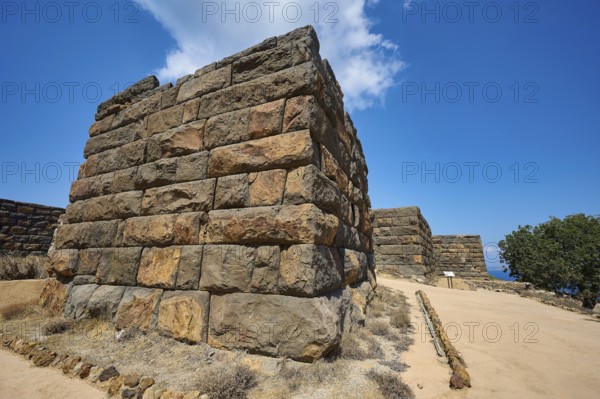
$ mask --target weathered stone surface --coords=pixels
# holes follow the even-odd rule
[[[280,272],[280,278],[281,292],[286,295],[314,297],[337,289],[342,286],[343,278],[343,266],[336,248],[308,244],[306,245],[294,245],[282,251],[281,255]]]
[[[340,210],[340,194],[335,183],[330,180],[314,165],[309,165],[288,172],[284,199],[283,203],[292,205],[296,204],[313,203],[322,209],[342,216]]]
[[[198,153],[178,158],[176,170],[176,181],[179,182],[199,180],[203,180],[207,178],[208,172],[208,166],[209,152],[207,151]]]
[[[317,151],[308,131],[303,131],[275,136],[217,148],[210,152],[208,174],[212,177],[229,175],[244,172],[253,172],[271,169],[284,168],[290,168],[307,165],[314,162]]]
[[[125,287],[101,285],[94,291],[89,300],[87,305],[86,312],[88,315],[94,318],[104,318],[110,320],[114,317],[125,290]]]
[[[177,98],[177,102],[180,103],[190,99],[194,97],[198,97],[218,90],[228,86],[231,84],[231,66],[226,66],[210,72],[201,74],[190,80],[182,84]]]
[[[161,333],[182,341],[192,343],[206,342],[208,330],[209,303],[210,295],[208,292],[197,292],[175,291],[165,293],[160,303],[158,321],[158,329]]]
[[[42,291],[40,295],[39,304],[54,314],[58,314],[64,311],[67,298],[67,287],[55,279],[47,279]]]
[[[78,269],[78,274],[83,275],[95,275],[97,271],[100,261],[102,253],[102,249],[94,248],[92,249],[85,249],[79,251]]]
[[[184,246],[182,249],[176,281],[176,289],[181,290],[197,290],[198,288],[202,264],[203,252],[203,246]]]
[[[140,215],[143,194],[142,190],[92,198],[87,200],[78,201],[69,205],[66,210],[64,221],[70,223],[76,223],[105,220],[122,219]]]
[[[277,291],[277,271],[279,263],[279,247],[256,247],[232,245],[205,245],[202,266],[202,273],[200,281],[200,290],[220,293],[231,292],[260,292],[267,293]],[[261,269],[258,275],[254,278],[255,269]],[[270,273],[272,278],[267,277],[266,273]]]
[[[166,213],[173,213],[188,212],[207,211],[212,208],[215,189],[215,179],[210,179],[193,182],[181,183],[153,189],[146,189],[142,205],[142,214],[147,215]]]
[[[156,314],[158,310],[158,304],[163,291],[159,289],[136,288],[130,287],[126,289],[115,317],[116,326],[119,330],[128,327],[137,327],[144,331],[147,331],[156,326]]]
[[[176,107],[167,108],[149,116],[147,121],[146,134],[151,136],[157,133],[163,132],[169,129],[177,126],[182,123],[183,115],[183,106],[174,106]]]
[[[242,208],[247,206],[249,194],[249,183],[247,174],[240,174],[221,177],[217,179],[215,195],[214,208],[217,209]]]
[[[78,268],[79,254],[77,250],[73,249],[68,249],[64,250],[57,250],[49,251],[49,260],[51,267],[52,272],[59,276],[70,277],[74,276],[77,272]]]
[[[56,249],[73,248],[79,249],[84,248],[88,248],[109,247],[113,243],[116,233],[118,221],[104,221],[88,223],[68,224],[62,225],[58,227],[54,242]]]
[[[86,314],[86,308],[90,298],[98,286],[94,284],[84,285],[73,286],[69,293],[65,308],[64,314],[66,318],[77,319],[84,317]]]
[[[367,255],[363,252],[355,251],[348,249],[341,249],[340,253],[342,257],[344,272],[344,285],[351,285],[364,280],[367,278],[368,262]]]
[[[182,249],[181,247],[170,247],[166,248],[147,248],[143,251],[136,283],[140,285],[148,287],[171,288],[175,288],[178,267]]]
[[[199,118],[207,118],[224,112],[228,112],[254,106],[288,97],[317,93],[323,79],[318,72],[316,65],[312,62],[308,62],[254,80],[228,87],[213,93],[208,94],[200,98]]]
[[[236,293],[221,296],[213,294],[211,301],[208,343],[212,346],[218,348],[246,350],[250,352],[279,357],[289,357],[296,360],[310,362],[322,357],[338,346],[340,338],[339,300],[334,297],[298,298],[286,296]]]
[[[154,76],[149,76],[132,85],[123,91],[114,96],[110,99],[102,103],[98,107],[97,120],[101,118],[108,108],[116,104],[126,104],[132,101],[134,98],[158,87],[159,83],[158,79]]]
[[[176,219],[176,215],[162,215],[158,216],[152,216],[131,218],[127,219],[124,223],[122,242],[124,246],[163,246],[170,245],[173,241]]]
[[[132,123],[118,128],[106,133],[90,138],[87,142],[84,149],[84,155],[87,159],[91,155],[100,153],[111,149],[120,147],[139,139],[143,137],[144,131],[142,120],[134,123]]]
[[[132,286],[136,284],[136,277],[142,251],[142,247],[133,247],[131,248],[108,248],[102,250],[102,255],[100,259],[96,275],[96,280],[98,284],[109,284],[125,286]]]
[[[116,148],[99,153],[90,155],[86,161],[81,165],[79,175],[82,177],[89,177],[139,165],[144,163],[145,157],[146,142],[143,140],[138,140],[131,143],[123,145],[122,147]]]
[[[164,159],[143,165],[138,168],[134,183],[135,189],[146,189],[150,188],[174,183],[176,182],[177,164],[177,159],[174,158],[170,159]]]
[[[332,245],[338,229],[339,221],[336,217],[325,213],[312,204],[303,204],[305,205],[264,207],[230,210],[216,210],[209,213],[209,220],[207,228],[206,243],[260,244],[272,243],[277,244],[288,244],[315,243],[325,245]]]
[[[260,172],[250,173],[249,178],[248,206],[253,207],[279,205],[282,201],[285,185],[287,173],[286,169],[278,169]]]
[[[255,139],[282,133],[282,128],[283,116],[285,100],[284,99],[264,104],[251,108],[249,117],[248,130],[250,139]]]
[[[71,187],[69,198],[71,202],[87,199],[96,196],[111,194],[111,187],[115,174],[116,173],[109,173],[97,176],[90,178],[86,178],[75,181]],[[128,190],[120,190],[123,191],[130,191]]]
[[[102,371],[98,377],[98,381],[103,382],[107,381],[113,378],[120,376],[120,374],[114,366],[110,366]]]
[[[164,158],[174,157],[191,154],[195,153],[203,149],[203,138],[205,121],[199,121],[174,128],[164,133],[155,135],[148,140],[148,144],[146,150],[146,162],[155,161]]]

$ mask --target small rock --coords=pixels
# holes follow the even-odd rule
[[[98,381],[103,382],[104,382],[114,377],[116,377],[120,375],[120,374],[113,365],[110,368],[104,369],[98,378]]]
[[[137,374],[131,374],[125,376],[124,385],[127,387],[136,387],[140,382],[140,376]]]
[[[417,386],[419,389],[423,389],[423,385],[421,384],[417,384]]]
[[[131,399],[135,398],[138,393],[139,393],[139,389],[137,388],[123,388],[121,391],[121,398],[124,399]]]
[[[93,366],[91,363],[84,363],[81,368],[80,372],[79,373],[79,377],[82,379],[87,378],[90,374],[90,372]]]
[[[97,366],[93,366],[90,370],[89,377],[90,378],[88,378],[90,382],[95,383],[97,382],[103,370],[102,368]]]
[[[143,392],[149,388],[149,387],[153,386],[155,382],[153,378],[149,377],[143,377],[140,379],[139,386],[141,391]]]
[[[119,376],[112,378],[109,385],[108,392],[109,397],[112,397],[116,395],[120,390],[122,385],[123,385],[124,377],[120,376]]]

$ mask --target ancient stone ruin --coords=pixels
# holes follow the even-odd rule
[[[58,219],[66,211],[60,208],[28,203],[17,202],[3,199],[0,199],[0,254],[29,255],[45,255],[49,249],[54,231],[58,225]]]
[[[481,237],[478,235],[437,235],[432,237],[433,241],[436,261],[436,268],[440,271],[450,271],[454,272],[456,276],[463,278],[488,278]]]
[[[410,277],[414,276],[423,278],[434,271],[434,265],[433,246],[430,226],[418,207],[406,207],[391,209],[378,209],[373,211],[374,215],[373,230],[374,251],[378,270],[405,277]]]
[[[109,317],[119,329],[131,327],[154,331],[190,343],[207,342],[214,347],[312,361],[338,348],[342,332],[361,322],[375,286],[366,162],[355,128],[343,107],[342,92],[328,63],[320,58],[318,38],[310,26],[267,40],[251,48],[207,66],[173,84],[160,85],[155,77],[148,77],[100,105],[84,151],[86,159],[70,191],[70,203],[50,250],[52,271],[69,290],[65,313],[70,318]]]
[[[466,278],[488,278],[487,270],[480,236],[474,235],[462,235],[432,236],[429,225],[418,207],[406,207],[390,209],[374,209],[373,234],[374,250],[377,268],[380,271],[405,277],[424,278],[431,274],[442,275],[444,271],[454,272],[457,277]]]

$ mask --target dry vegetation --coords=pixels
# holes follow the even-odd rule
[[[35,279],[40,279],[47,278],[48,276],[45,266],[47,260],[47,256],[33,255],[24,256],[12,253],[4,253],[0,255],[0,280],[12,280]]]
[[[35,327],[20,330],[31,335],[33,331],[45,345],[56,352],[77,355],[93,363],[104,367],[112,365],[123,372],[151,376],[159,385],[180,391],[196,390],[208,394],[211,399],[228,398],[238,399],[249,398],[375,398],[412,398],[412,391],[401,381],[400,374],[407,367],[400,359],[401,354],[412,341],[408,306],[403,295],[380,286],[370,309],[370,315],[365,328],[357,328],[351,333],[344,336],[340,351],[326,359],[310,364],[214,349],[204,344],[190,346],[159,335],[155,332],[146,333],[135,329],[126,329],[116,334],[112,323],[99,320],[70,321],[51,314],[45,309],[30,304],[11,307],[0,314],[4,320],[18,320],[18,325],[26,324]]]

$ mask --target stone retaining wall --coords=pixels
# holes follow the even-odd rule
[[[442,275],[443,271],[450,271],[454,272],[456,276],[463,278],[489,278],[486,266],[481,238],[479,235],[435,235],[433,239],[436,267],[438,274]]]
[[[108,316],[121,328],[158,329],[161,333],[189,343],[207,342],[215,347],[313,361],[338,348],[342,332],[363,321],[366,307],[375,285],[366,161],[352,121],[343,109],[342,92],[328,63],[320,59],[318,39],[312,27],[305,27],[261,43],[179,79],[176,85],[160,85],[155,77],[146,78],[100,105],[83,153],[87,159],[71,189],[69,206],[54,239],[51,258],[52,272],[69,286],[65,314],[72,318]]]
[[[391,209],[377,209],[373,211],[374,215],[373,230],[374,249],[377,269],[381,271],[407,277],[415,276],[424,277],[433,271],[434,265],[433,248],[430,226],[418,207],[407,207]]]
[[[65,209],[28,203],[17,202],[4,199],[0,199],[0,254],[5,253],[24,255],[34,254],[35,255],[45,255],[49,249],[54,231],[58,225],[58,219],[65,211]]]

